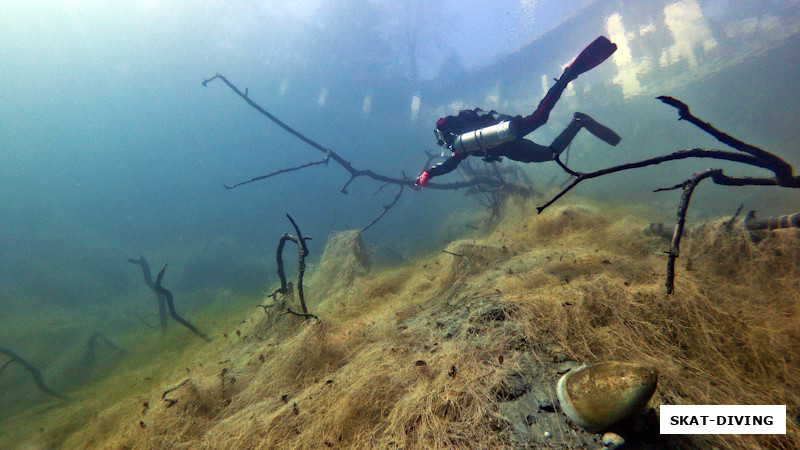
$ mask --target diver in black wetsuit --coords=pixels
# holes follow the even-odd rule
[[[448,173],[455,169],[459,163],[471,155],[480,156],[487,162],[497,161],[504,156],[510,159],[526,163],[552,161],[555,155],[562,153],[581,129],[585,128],[594,135],[612,146],[616,146],[621,139],[614,131],[600,124],[586,114],[576,112],[571,122],[561,134],[547,147],[522,138],[546,123],[550,112],[569,83],[583,73],[599,65],[615,51],[618,47],[602,35],[584,49],[551,88],[533,113],[527,117],[517,116],[513,117],[492,112],[481,114],[480,110],[463,111],[457,116],[449,116],[438,120],[435,132],[438,139],[438,144],[452,150],[452,156],[442,163],[422,172],[415,182],[415,186],[426,186],[431,178]]]

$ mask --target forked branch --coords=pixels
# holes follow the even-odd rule
[[[665,162],[691,158],[706,158],[731,161],[772,171],[775,176],[769,177],[737,177],[725,175],[722,169],[712,169],[696,174],[692,178],[672,187],[655,190],[660,191],[682,188],[683,192],[678,209],[675,226],[672,237],[667,265],[666,284],[667,294],[674,292],[674,273],[675,261],[679,255],[680,240],[683,234],[686,214],[691,196],[698,183],[707,178],[720,185],[735,186],[778,186],[792,188],[800,188],[800,177],[794,176],[792,167],[778,156],[734,138],[692,115],[687,105],[671,97],[659,96],[659,100],[678,109],[679,120],[686,120],[738,152],[697,148],[679,151],[667,155],[651,158],[641,161],[619,165],[592,172],[583,173],[572,170],[555,155],[554,160],[569,174],[575,176],[574,180],[549,201],[537,208],[539,214],[582,181],[626,170],[655,165]]]
[[[330,159],[349,172],[349,177],[341,189],[342,193],[347,194],[347,187],[358,177],[366,177],[380,182],[397,185],[401,187],[395,199],[389,204],[384,206],[382,211],[376,219],[361,230],[363,231],[371,227],[395,205],[403,192],[403,187],[413,187],[415,180],[404,175],[401,179],[380,174],[368,169],[357,169],[347,160],[333,150],[325,147],[296,130],[266,110],[250,98],[247,88],[243,92],[220,73],[202,81],[203,86],[216,79],[221,81],[251,107],[286,131],[318,151],[325,153],[325,157],[322,161],[311,162],[295,167],[283,169],[230,185],[225,185],[225,189],[230,189],[285,173],[299,170],[316,165],[327,164]],[[517,192],[525,192],[526,188],[502,182],[503,180],[492,177],[483,177],[461,182],[449,183],[430,183],[427,187],[431,189],[454,190],[475,186],[480,187],[499,187],[506,186]]]
[[[319,320],[316,316],[309,314],[307,308],[304,297],[303,280],[305,269],[305,258],[309,252],[305,241],[313,239],[308,236],[303,236],[297,224],[289,214],[285,214],[298,235],[295,236],[286,232],[281,236],[276,254],[276,259],[278,275],[282,285],[268,296],[273,297],[273,301],[277,302],[277,295],[280,294],[285,296],[291,292],[292,288],[292,284],[287,282],[284,269],[282,254],[286,241],[290,241],[294,243],[298,246],[298,274],[297,289],[303,314],[291,312],[290,308],[287,311],[293,314],[308,317],[313,317]],[[276,305],[258,305],[268,312],[268,308]]]

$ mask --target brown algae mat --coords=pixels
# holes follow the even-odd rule
[[[7,419],[0,437],[2,448],[432,448],[489,448],[500,447],[601,448],[599,436],[579,430],[561,414],[553,391],[560,373],[577,364],[616,360],[644,363],[658,369],[659,382],[648,413],[611,428],[631,443],[664,448],[797,448],[800,381],[800,241],[794,229],[753,245],[736,227],[731,233],[709,230],[686,238],[678,265],[675,294],[666,296],[664,287],[667,241],[640,232],[649,222],[640,211],[585,203],[554,207],[539,216],[531,203],[519,200],[506,204],[502,219],[492,229],[448,244],[443,250],[391,268],[368,268],[358,235],[352,231],[333,235],[320,262],[309,270],[309,308],[322,322],[255,308],[230,329],[215,330],[211,344],[186,337],[166,348],[152,344],[116,367],[111,374],[62,401]],[[659,404],[785,404],[789,413],[786,435],[659,436],[656,414]]]

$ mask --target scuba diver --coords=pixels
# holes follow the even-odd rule
[[[595,67],[607,59],[618,47],[602,35],[585,48],[564,71],[561,76],[549,90],[534,112],[526,117],[500,114],[495,111],[483,112],[480,108],[460,111],[457,116],[448,116],[438,120],[434,132],[437,138],[437,144],[453,152],[450,158],[422,172],[415,181],[415,187],[427,186],[430,179],[454,171],[459,163],[469,156],[482,156],[485,162],[501,161],[500,157],[505,156],[512,160],[528,163],[551,161],[563,152],[582,128],[614,147],[622,139],[612,130],[583,113],[575,112],[571,122],[549,146],[539,145],[523,137],[546,123],[550,112],[569,83],[583,73]]]

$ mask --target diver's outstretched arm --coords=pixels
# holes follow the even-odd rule
[[[449,158],[443,162],[438,164],[423,172],[417,179],[416,185],[427,186],[427,182],[433,177],[443,175],[455,170],[460,163],[468,157],[468,153],[462,152],[456,152]]]

